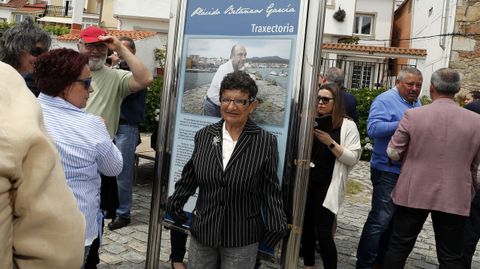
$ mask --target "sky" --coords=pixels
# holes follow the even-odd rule
[[[291,48],[293,41],[290,39],[204,39],[206,38],[196,39],[190,38],[188,41],[187,55],[195,54],[201,57],[215,58],[218,57],[229,58],[231,49],[236,44],[240,44],[245,46],[247,53],[247,58],[257,57],[276,56],[286,59],[290,59]]]

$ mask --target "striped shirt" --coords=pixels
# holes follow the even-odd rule
[[[111,140],[105,124],[101,118],[76,107],[70,103],[59,97],[52,97],[41,93],[38,98],[43,110],[45,125],[48,132],[54,141],[60,157],[68,184],[75,196],[79,207],[85,218],[87,223],[85,246],[91,245],[92,241],[98,237],[103,215],[100,210],[100,173],[109,176],[116,176],[121,172],[123,165],[123,160],[120,152]]]

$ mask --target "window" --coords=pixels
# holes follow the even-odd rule
[[[26,17],[29,17],[29,15],[25,14],[15,14],[15,23],[19,23],[23,21],[23,19],[24,21]]]
[[[354,29],[354,34],[365,35],[373,35],[374,16],[372,15],[357,15],[355,16]]]
[[[369,63],[364,63],[360,64],[358,63],[354,63],[353,65],[352,78],[352,83],[351,87],[359,89],[371,86],[371,82],[372,72],[373,65]]]

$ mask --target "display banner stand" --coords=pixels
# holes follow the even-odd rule
[[[158,130],[157,146],[146,261],[146,269],[159,268],[162,226],[188,233],[188,224],[178,228],[165,213],[166,198],[173,193],[175,184],[180,178],[183,167],[193,152],[193,137],[198,130],[221,119],[204,106],[218,98],[218,83],[225,74],[232,71],[232,67],[247,72],[254,78],[259,89],[258,95],[259,105],[251,117],[254,122],[277,137],[279,155],[278,174],[284,196],[284,203],[289,223],[289,235],[274,249],[259,248],[260,256],[280,264],[282,268],[297,268],[309,171],[310,155],[313,138],[313,124],[316,113],[316,95],[321,55],[321,44],[326,3],[322,0],[269,0],[186,0],[172,1],[164,82]],[[183,208],[187,215],[191,215],[195,207],[197,194],[194,194]],[[240,50],[246,54],[242,61],[236,56]]]

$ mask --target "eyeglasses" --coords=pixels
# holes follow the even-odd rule
[[[98,50],[102,50],[106,48],[106,45],[102,42],[96,42],[94,43],[83,43],[86,49],[90,50],[94,50],[94,49]]]
[[[33,56],[36,57],[37,57],[46,52],[47,50],[43,48],[39,47],[35,47],[31,49],[29,53]]]
[[[89,91],[91,84],[92,78],[90,77],[85,79],[84,80],[80,79],[75,80],[75,82],[81,82],[83,83],[86,90]]]
[[[228,106],[232,101],[236,106],[240,106],[242,105],[244,106],[248,104],[248,105],[255,100],[255,98],[245,99],[232,99],[223,97],[221,98],[220,99],[220,103],[223,105]]]
[[[325,104],[329,103],[329,102],[334,100],[334,98],[323,96],[317,96],[317,102],[320,103]]]

